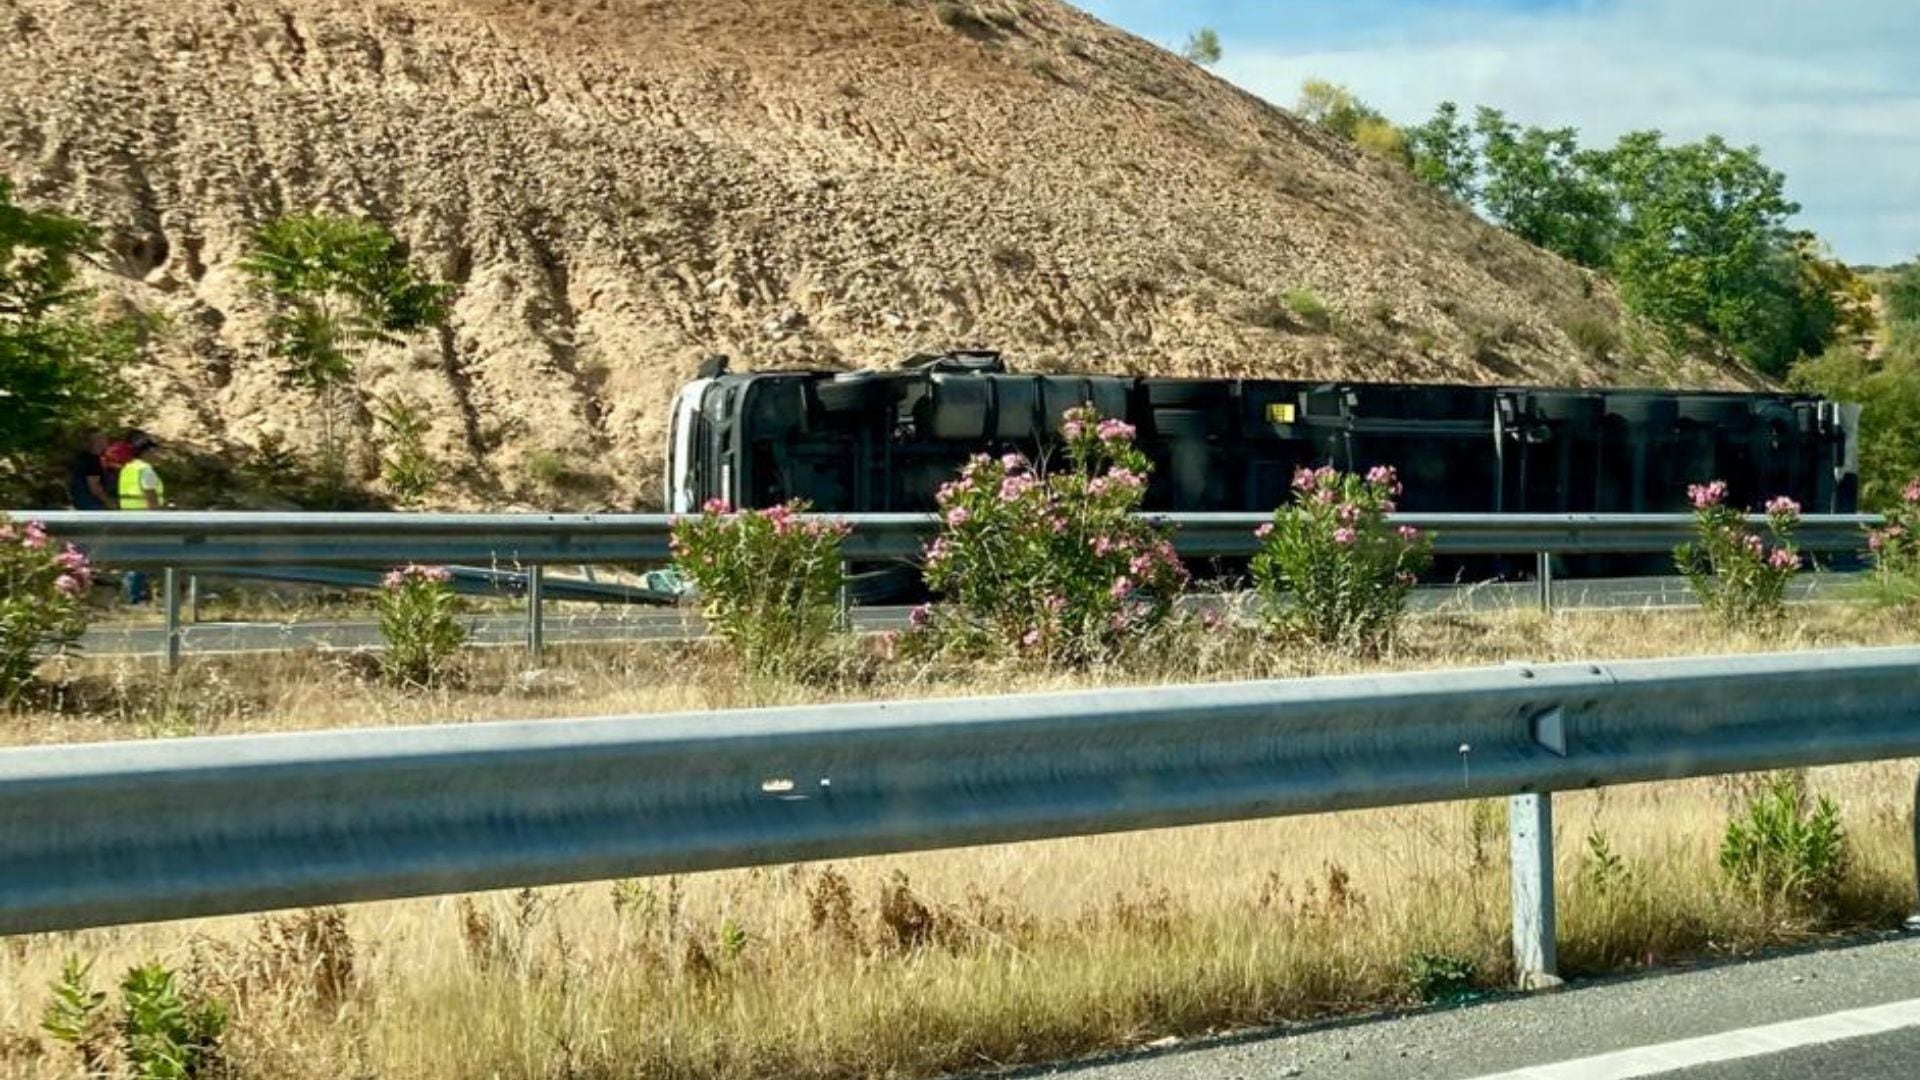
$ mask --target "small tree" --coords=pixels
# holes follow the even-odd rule
[[[1394,509],[1402,487],[1393,468],[1380,465],[1361,477],[1328,468],[1297,470],[1293,480],[1294,504],[1276,510],[1273,522],[1257,530],[1263,544],[1252,562],[1252,573],[1270,625],[1318,643],[1366,655],[1376,654],[1390,644],[1403,616],[1409,593],[1431,562],[1431,540],[1409,526],[1393,526],[1387,517]]]
[[[258,229],[242,267],[273,306],[273,344],[292,382],[316,393],[322,401],[322,466],[334,499],[345,486],[344,449],[338,428],[341,392],[352,386],[357,365],[372,344],[438,325],[445,320],[450,287],[425,279],[410,265],[406,248],[378,223],[352,217],[315,213],[282,217]]]
[[[1424,123],[1406,129],[1405,135],[1413,158],[1413,171],[1419,179],[1463,201],[1470,202],[1477,196],[1479,164],[1471,126],[1461,118],[1457,104],[1447,100],[1437,107],[1434,116]]]
[[[913,617],[915,627],[970,650],[1001,651],[1075,666],[1098,662],[1166,619],[1188,578],[1164,529],[1135,515],[1145,493],[1151,465],[1134,442],[1134,427],[1116,418],[1103,419],[1089,406],[1063,414],[1066,468],[1051,472],[1018,454],[974,457],[957,478],[939,490],[942,533],[926,550],[926,580],[943,598],[937,609],[920,609]]]
[[[1180,52],[1184,58],[1201,66],[1211,66],[1221,61],[1223,53],[1220,40],[1216,31],[1211,28],[1202,28],[1190,35]]]
[[[1710,616],[1725,628],[1767,630],[1777,626],[1784,615],[1784,592],[1800,565],[1800,554],[1789,542],[1800,517],[1800,506],[1785,495],[1767,503],[1768,530],[1774,543],[1770,548],[1761,535],[1748,529],[1744,513],[1726,503],[1728,489],[1723,480],[1688,487],[1695,511],[1698,540],[1675,549],[1675,563]]]
[[[396,395],[377,401],[373,414],[376,424],[386,432],[389,441],[382,462],[383,477],[396,496],[404,503],[416,502],[432,491],[439,481],[442,470],[425,446],[425,438],[430,428],[425,409],[416,401]]]
[[[0,705],[12,706],[31,684],[40,660],[46,652],[69,649],[77,641],[87,626],[87,596],[92,584],[91,568],[85,555],[70,545],[57,546],[38,521],[18,525],[0,514]]]
[[[675,521],[671,541],[676,568],[695,585],[707,624],[734,648],[749,670],[761,677],[807,679],[823,671],[827,645],[839,624],[839,600],[845,578],[840,546],[848,528],[840,523],[800,519],[808,505],[800,501],[755,512],[734,512],[721,499],[709,500],[700,515]]]
[[[439,683],[466,640],[466,631],[458,623],[459,601],[451,584],[451,574],[445,567],[410,565],[388,572],[376,599],[381,632],[386,644],[381,665],[388,678],[399,684],[426,687]]]
[[[0,490],[14,486],[31,463],[72,433],[87,427],[103,427],[116,420],[129,390],[120,370],[137,356],[139,331],[131,322],[98,322],[87,309],[88,291],[78,284],[78,262],[98,248],[99,232],[87,223],[60,215],[28,210],[14,203],[8,179],[0,176]]]

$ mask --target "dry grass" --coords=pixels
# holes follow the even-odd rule
[[[1322,816],[765,870],[355,907],[338,934],[291,917],[227,920],[13,939],[0,954],[0,1046],[13,1045],[15,1075],[59,1075],[64,1051],[26,1045],[63,954],[95,955],[104,974],[156,955],[237,1006],[231,1054],[244,1075],[265,1077],[906,1076],[1074,1055],[1149,1041],[1410,1003],[1409,958],[1424,952],[1472,962],[1482,987],[1506,980],[1505,837],[1500,803],[1471,803]],[[1885,764],[1820,771],[1813,783],[1842,797],[1855,854],[1847,891],[1831,913],[1802,913],[1728,887],[1714,868],[1714,843],[1743,786],[1729,779],[1564,795],[1559,801],[1563,965],[1572,973],[1611,970],[1800,940],[1834,927],[1886,925],[1908,910],[1912,861],[1905,831],[1911,768]],[[1598,830],[1623,858],[1628,876],[1603,888],[1592,883],[1583,839]]]
[[[13,715],[0,717],[0,744],[90,741],[163,736],[671,712],[903,697],[929,697],[1086,687],[1309,676],[1368,670],[1413,670],[1519,661],[1546,662],[1909,643],[1920,635],[1899,613],[1824,603],[1795,609],[1787,628],[1772,636],[1727,635],[1695,612],[1646,610],[1567,612],[1549,619],[1529,611],[1483,614],[1436,614],[1413,619],[1391,655],[1364,662],[1313,649],[1272,645],[1251,632],[1181,633],[1171,640],[1156,640],[1108,667],[1069,673],[1039,671],[1015,665],[917,664],[885,659],[872,639],[850,647],[833,678],[821,685],[765,684],[744,680],[713,642],[558,647],[542,670],[528,671],[525,656],[515,649],[470,650],[454,685],[427,692],[400,691],[383,684],[369,655],[316,652],[193,658],[172,678],[151,658],[77,657],[46,673],[58,687]]]
[[[230,1061],[244,1077],[772,1077],[916,1076],[1070,1056],[1149,1041],[1412,1003],[1409,963],[1422,953],[1471,964],[1482,989],[1507,980],[1506,849],[1502,803],[1479,801],[653,880],[357,906],[336,926],[321,915],[231,919],[8,939],[0,954],[0,1075],[73,1076],[73,1063],[35,1027],[63,955],[96,956],[100,984],[135,961],[157,956],[236,1007]],[[347,663],[255,658],[199,664],[174,685],[108,662],[75,672],[94,699],[17,718],[11,738],[138,737],[148,716],[177,711],[181,730],[233,731],[332,724],[436,722],[485,716],[676,710],[848,697],[1327,672],[1352,666],[1329,657],[1277,653],[1231,635],[1166,656],[1148,675],[909,670],[862,659],[832,688],[741,687],[698,649],[662,646],[563,652],[547,689],[506,693],[517,657],[476,657],[467,688],[428,695],[395,695]],[[1565,794],[1556,801],[1564,968],[1579,974],[1745,950],[1894,921],[1911,906],[1910,765],[1879,764],[1815,771],[1813,785],[1841,799],[1854,855],[1843,893],[1827,911],[1806,911],[1729,886],[1713,860],[1724,823],[1750,786],[1735,778]],[[1783,639],[1730,641],[1691,615],[1643,613],[1421,619],[1386,667],[1885,643],[1912,639],[1897,622],[1826,608],[1804,610]],[[1597,831],[1622,858],[1625,873],[1598,877],[1585,840]]]

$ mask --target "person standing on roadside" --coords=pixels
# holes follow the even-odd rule
[[[106,437],[98,431],[86,432],[82,447],[76,451],[70,463],[68,481],[69,504],[76,510],[94,511],[112,509],[113,502],[108,492],[106,472],[103,457],[108,445]]]
[[[156,446],[155,440],[144,432],[136,431],[129,434],[127,442],[132,456],[120,467],[117,483],[119,509],[123,511],[153,511],[163,508],[165,488],[158,472],[146,458]],[[136,605],[147,603],[149,597],[146,574],[139,571],[128,571],[124,580],[127,602]]]

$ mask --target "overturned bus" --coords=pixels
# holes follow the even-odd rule
[[[994,352],[963,352],[915,359],[895,370],[726,372],[724,360],[714,359],[674,399],[665,507],[690,513],[715,496],[737,507],[763,507],[799,497],[823,512],[931,511],[936,491],[976,452],[1046,454],[1058,441],[1062,412],[1081,403],[1136,425],[1139,444],[1155,464],[1146,497],[1147,509],[1177,512],[1267,512],[1287,501],[1295,468],[1328,464],[1348,471],[1393,464],[1406,483],[1402,509],[1421,513],[1684,512],[1687,485],[1715,478],[1727,481],[1733,502],[1753,508],[1776,495],[1790,495],[1810,512],[1853,513],[1858,497],[1857,407],[1799,394],[1014,374]]]

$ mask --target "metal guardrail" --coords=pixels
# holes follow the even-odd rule
[[[1630,782],[1920,755],[1920,647],[1591,664],[1521,665],[1442,672],[635,717],[0,749],[0,934],[1036,839],[1477,797],[1514,796],[1515,941],[1523,973],[1553,971],[1550,792]]]
[[[282,565],[389,566],[409,562],[480,565],[615,564],[666,561],[673,515],[643,515],[172,512],[133,514],[67,511],[17,511],[12,516],[43,521],[51,532],[84,548],[97,562],[114,567],[169,567],[186,570]],[[1433,533],[1438,551],[1454,554],[1623,554],[1665,551],[1693,536],[1692,515],[1545,514],[1541,515],[1401,514],[1392,519]],[[855,562],[915,558],[937,531],[937,519],[927,514],[824,515],[854,526],[842,549]],[[1271,519],[1269,514],[1149,514],[1175,528],[1175,546],[1184,557],[1247,557],[1255,551],[1254,529]],[[1864,548],[1864,530],[1881,522],[1873,515],[1812,515],[1803,520],[1798,540],[1805,550],[1854,551]]]
[[[546,565],[657,562],[668,560],[673,515],[161,512],[18,511],[14,517],[42,521],[54,535],[83,547],[98,564],[115,568],[164,568],[162,599],[168,631],[167,665],[173,670],[180,662],[178,573],[270,567],[390,566],[413,562],[524,567],[527,648],[537,654],[544,648],[542,570]],[[1651,553],[1670,550],[1695,535],[1692,515],[1548,514],[1407,514],[1393,515],[1393,521],[1428,531],[1441,554],[1534,556],[1540,606],[1551,609],[1553,556]],[[917,557],[939,529],[936,517],[925,514],[822,515],[853,526],[841,549],[849,563],[903,562]],[[1257,548],[1254,530],[1271,518],[1267,514],[1147,514],[1173,528],[1175,548],[1188,559],[1249,557]],[[1795,539],[1805,551],[1856,552],[1865,547],[1865,530],[1882,522],[1875,515],[1813,515],[1805,518]]]

